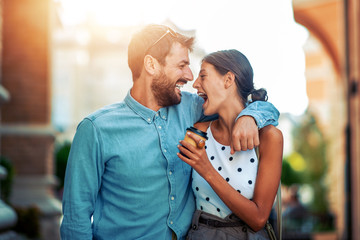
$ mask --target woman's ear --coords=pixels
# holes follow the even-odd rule
[[[235,82],[235,75],[231,72],[230,71],[226,73],[225,76],[225,87],[226,89],[233,85]]]
[[[155,58],[150,55],[146,55],[144,58],[144,68],[150,75],[154,75],[156,71],[156,67],[157,61]]]

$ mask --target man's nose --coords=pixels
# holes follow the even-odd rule
[[[185,70],[185,73],[184,78],[188,81],[192,81],[193,79],[193,75],[191,70],[189,66],[187,66]]]

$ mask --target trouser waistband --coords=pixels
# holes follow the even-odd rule
[[[243,223],[241,220],[233,222],[224,222],[212,219],[203,218],[201,215],[199,218],[199,223],[201,223],[205,224],[209,226],[216,227],[235,227],[244,225],[244,221]]]

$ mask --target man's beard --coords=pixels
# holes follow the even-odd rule
[[[162,107],[170,106],[178,104],[181,102],[181,96],[179,99],[179,97],[175,90],[176,86],[174,82],[173,84],[168,78],[165,73],[162,72],[160,76],[158,78],[154,79],[151,85],[151,88],[154,96],[157,101],[158,105]]]

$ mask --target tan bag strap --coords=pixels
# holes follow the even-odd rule
[[[277,191],[276,202],[276,208],[275,206],[277,213],[277,225],[278,229],[279,239],[282,240],[282,208],[281,191],[281,182],[280,180],[279,186]]]

